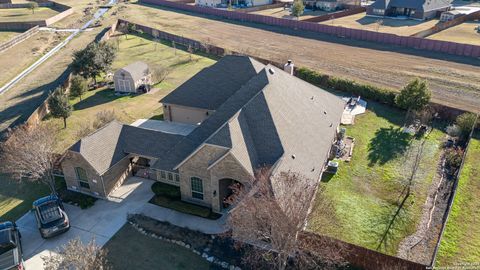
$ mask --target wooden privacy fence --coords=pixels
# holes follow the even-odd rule
[[[157,5],[191,12],[220,17],[227,19],[278,26],[301,30],[316,32],[343,38],[373,42],[387,45],[391,45],[442,53],[470,57],[480,57],[480,46],[444,41],[407,36],[400,36],[393,34],[376,32],[367,30],[353,29],[337,26],[326,25],[304,21],[300,21],[273,17],[255,14],[237,12],[177,3],[166,0],[140,0],[141,3],[148,4]]]
[[[346,262],[350,265],[365,270],[388,270],[392,269],[397,270],[426,270],[428,266],[400,258],[388,255],[369,249],[329,237],[305,231],[299,235],[299,240],[306,243],[306,245],[315,250],[324,252],[328,255],[338,252],[337,256],[341,257],[341,260]]]
[[[31,36],[35,34],[39,31],[39,26],[34,26],[25,32],[15,36],[11,39],[1,44],[0,45],[0,52],[1,52],[17,44],[18,43],[23,41]]]
[[[472,138],[474,134],[478,124],[479,115],[477,114],[471,131],[468,137],[467,141],[467,145],[462,157],[462,161],[458,170],[455,176],[455,180],[454,185],[452,189],[453,191],[448,199],[448,203],[445,217],[445,221],[442,224],[441,228],[440,235],[436,244],[431,264],[431,266],[435,266],[435,263],[437,258],[438,252],[444,233],[451,211],[456,195],[458,186],[459,179],[461,175],[471,143]]]

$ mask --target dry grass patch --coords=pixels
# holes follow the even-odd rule
[[[4,42],[8,41],[14,37],[15,36],[20,34],[22,32],[12,31],[0,31],[0,44]]]
[[[59,12],[51,8],[47,7],[36,7],[34,14],[31,9],[25,8],[18,8],[4,9],[0,9],[0,22],[9,22],[30,21],[34,21],[47,19],[54,16],[58,14]]]
[[[469,21],[442,31],[428,37],[426,38],[430,39],[447,41],[454,42],[469,44],[474,45],[480,45],[480,33],[475,30],[476,27],[480,27],[480,21]]]
[[[26,40],[0,53],[0,75],[0,85],[3,85],[12,79],[22,71],[59,43],[66,37],[67,33],[55,33],[42,31],[30,37]]]

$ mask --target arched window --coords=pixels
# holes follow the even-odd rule
[[[88,189],[90,189],[89,183],[88,180],[86,170],[80,167],[75,167],[75,170],[78,182],[79,182],[80,187]]]
[[[197,177],[191,177],[191,182],[192,198],[203,200],[203,180]]]

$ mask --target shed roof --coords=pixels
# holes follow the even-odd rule
[[[116,75],[120,72],[126,72],[130,74],[134,81],[138,81],[146,76],[150,73],[149,66],[144,62],[140,61],[136,61],[136,62],[131,63],[117,71],[115,74]]]

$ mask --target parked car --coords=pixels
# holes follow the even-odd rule
[[[54,195],[50,195],[36,200],[33,204],[33,210],[37,223],[38,228],[43,239],[44,238],[49,238],[60,234],[69,230],[70,226],[69,219],[65,211],[63,204],[58,196]]]
[[[4,222],[0,224],[0,270],[11,270],[15,269],[20,270],[24,269],[22,248],[21,243],[21,235],[14,222]]]

